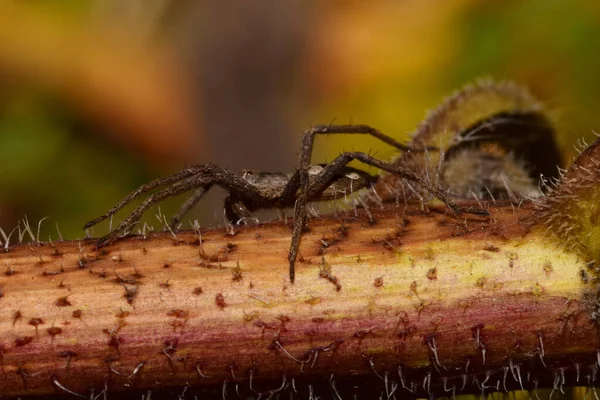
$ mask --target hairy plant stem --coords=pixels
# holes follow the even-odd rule
[[[374,213],[374,225],[363,214],[313,219],[302,239],[295,284],[289,284],[286,265],[291,229],[280,222],[236,228],[233,236],[224,229],[207,230],[129,238],[97,250],[92,240],[14,245],[1,255],[0,393],[5,396],[72,392],[88,398],[91,389],[157,388],[172,385],[234,385],[251,394],[276,389],[279,384],[261,388],[261,382],[278,382],[289,391],[294,380],[334,379],[360,375],[375,377],[382,391],[400,396],[505,390],[595,383],[599,344],[596,324],[590,322],[591,305],[581,298],[589,288],[580,275],[587,265],[574,253],[566,252],[531,222],[531,203],[519,207],[491,205],[491,218],[454,216],[442,208],[390,207]]]

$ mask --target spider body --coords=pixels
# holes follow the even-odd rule
[[[238,175],[245,181],[253,187],[258,196],[248,196],[246,191],[234,191],[226,187],[230,191],[225,201],[225,216],[231,222],[243,222],[252,212],[262,209],[282,209],[294,207],[298,195],[299,185],[299,171],[291,174],[265,172],[253,170],[244,170]],[[309,193],[309,201],[322,201],[339,200],[357,191],[365,188],[376,182],[376,177],[357,169],[346,166],[335,173],[325,185],[323,190],[315,190]],[[315,164],[308,167],[309,189],[314,188],[326,166],[322,164]]]
[[[145,211],[155,204],[167,198],[194,190],[194,194],[183,204],[179,211],[173,218],[171,225],[176,227],[181,219],[204,195],[214,185],[222,187],[229,193],[224,202],[225,215],[230,222],[245,222],[255,210],[269,208],[282,209],[294,206],[294,223],[289,258],[290,281],[294,283],[295,275],[294,263],[297,257],[302,230],[306,223],[306,207],[308,202],[335,200],[376,183],[377,177],[348,166],[351,161],[356,160],[416,183],[441,200],[454,212],[464,211],[455,205],[446,194],[433,186],[419,175],[387,162],[382,161],[361,152],[346,152],[341,154],[329,164],[311,165],[310,160],[315,136],[321,134],[365,134],[373,136],[403,151],[421,152],[434,149],[411,149],[368,125],[329,125],[310,128],[304,132],[303,143],[300,154],[300,166],[294,173],[288,174],[253,171],[247,170],[237,174],[215,165],[209,164],[193,166],[172,175],[149,182],[131,193],[103,215],[87,223],[84,228],[89,228],[108,218],[142,194],[152,191],[157,191],[145,199],[119,226],[97,241],[98,246],[109,244],[128,231],[137,223]]]
[[[88,228],[109,217],[140,195],[146,192],[160,188],[164,188],[150,196],[137,208],[114,230],[98,241],[99,245],[107,244],[116,239],[119,233],[124,232],[137,223],[144,212],[154,204],[168,197],[192,190],[197,189],[194,195],[188,199],[171,221],[172,228],[176,228],[182,218],[203,196],[214,185],[220,186],[229,192],[224,201],[224,210],[226,218],[232,223],[244,222],[255,211],[262,209],[286,209],[294,206],[300,186],[298,171],[291,174],[264,172],[251,170],[244,170],[238,174],[212,164],[205,164],[190,167],[176,174],[150,182],[132,193],[101,217],[87,223],[84,228]],[[308,201],[322,201],[340,199],[370,185],[376,181],[376,177],[357,169],[346,166],[325,177],[321,174],[326,170],[324,165],[312,165],[307,169],[309,177],[309,189],[313,189]]]

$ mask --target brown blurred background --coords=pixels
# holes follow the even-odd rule
[[[311,124],[356,122],[370,124],[404,141],[427,111],[448,94],[476,78],[510,79],[527,86],[544,102],[561,130],[560,143],[570,155],[577,138],[593,139],[592,130],[600,131],[600,22],[600,3],[595,0],[571,2],[548,0],[479,2],[474,0],[436,1],[411,0],[341,1],[119,0],[17,0],[0,2],[0,225],[7,233],[26,216],[33,226],[43,217],[41,240],[57,239],[56,222],[65,238],[83,237],[82,224],[104,212],[141,183],[178,171],[189,164],[212,162],[235,170],[250,168],[273,171],[293,171],[302,131]],[[351,136],[318,138],[314,162],[326,162],[345,149],[377,151],[378,157],[388,159],[394,152],[376,141]],[[221,223],[223,192],[215,192],[195,209],[186,221],[198,218],[203,226]],[[160,206],[163,214],[171,215],[182,201],[182,197]],[[93,232],[97,235],[107,232],[104,224]],[[153,212],[145,220],[156,222]]]

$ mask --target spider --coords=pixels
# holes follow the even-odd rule
[[[379,169],[416,183],[429,193],[443,202],[454,213],[467,212],[477,214],[487,214],[487,211],[470,208],[460,208],[441,190],[416,173],[388,162],[381,161],[363,152],[344,152],[328,164],[310,164],[313,146],[316,135],[323,134],[361,134],[370,135],[404,152],[437,151],[433,147],[411,148],[367,125],[320,125],[308,129],[304,132],[299,161],[299,167],[294,173],[288,174],[252,171],[246,170],[237,174],[212,164],[195,165],[172,175],[149,182],[131,193],[103,215],[85,224],[84,229],[89,228],[110,217],[140,195],[155,189],[162,189],[145,199],[119,226],[97,241],[97,246],[104,246],[116,240],[120,232],[126,232],[137,223],[147,209],[166,198],[196,189],[194,193],[182,206],[171,222],[171,226],[176,226],[184,215],[194,206],[213,185],[221,186],[229,193],[224,201],[225,217],[232,222],[246,222],[252,212],[261,209],[281,209],[294,207],[294,220],[291,244],[288,256],[290,282],[295,282],[295,262],[297,257],[302,231],[307,219],[306,207],[309,201],[324,201],[338,199],[347,193],[365,188],[376,182],[378,177],[348,166],[351,161],[356,160]]]

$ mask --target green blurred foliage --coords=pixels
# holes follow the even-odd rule
[[[19,88],[12,93],[10,99],[0,111],[0,156],[3,166],[0,170],[0,211],[8,210],[13,218],[21,219],[26,216],[33,223],[47,216],[52,218],[43,225],[41,239],[47,240],[49,234],[56,239],[58,235],[53,222],[59,222],[60,229],[65,238],[82,237],[81,222],[89,217],[90,208],[97,206],[97,212],[101,212],[106,205],[122,196],[122,188],[131,187],[151,177],[141,161],[122,149],[116,148],[90,133],[94,128],[78,120],[71,110],[62,108],[57,100],[36,89]]]
[[[0,171],[0,225],[7,235],[25,216],[33,226],[44,217],[51,217],[42,224],[40,240],[58,239],[57,222],[64,238],[83,238],[82,223],[102,213],[132,188],[155,177],[166,163],[159,160],[151,167],[149,161],[158,159],[156,149],[166,142],[149,129],[154,121],[139,123],[140,116],[152,114],[160,102],[146,100],[148,95],[163,96],[175,106],[181,97],[167,98],[163,88],[177,92],[177,83],[137,82],[130,76],[164,77],[169,70],[164,61],[165,51],[147,55],[144,49],[153,48],[136,35],[135,25],[128,29],[115,29],[113,11],[109,6],[105,14],[99,13],[101,1],[67,1],[63,2],[31,1],[0,4],[0,36],[14,38],[14,43],[27,43],[27,48],[5,42],[0,44]],[[143,102],[123,106],[118,102],[132,94]],[[130,143],[144,141],[146,145],[125,147],[120,137],[128,137]],[[143,58],[133,61],[124,56],[128,51]],[[136,135],[123,129],[128,125],[137,127]],[[174,116],[168,109],[156,119]],[[42,65],[27,64],[28,60],[42,61]],[[114,74],[115,64],[123,77]],[[116,43],[111,36],[123,35]],[[91,59],[98,62],[94,65],[89,65]],[[110,83],[111,87],[97,83]],[[98,120],[105,115],[106,121]]]

